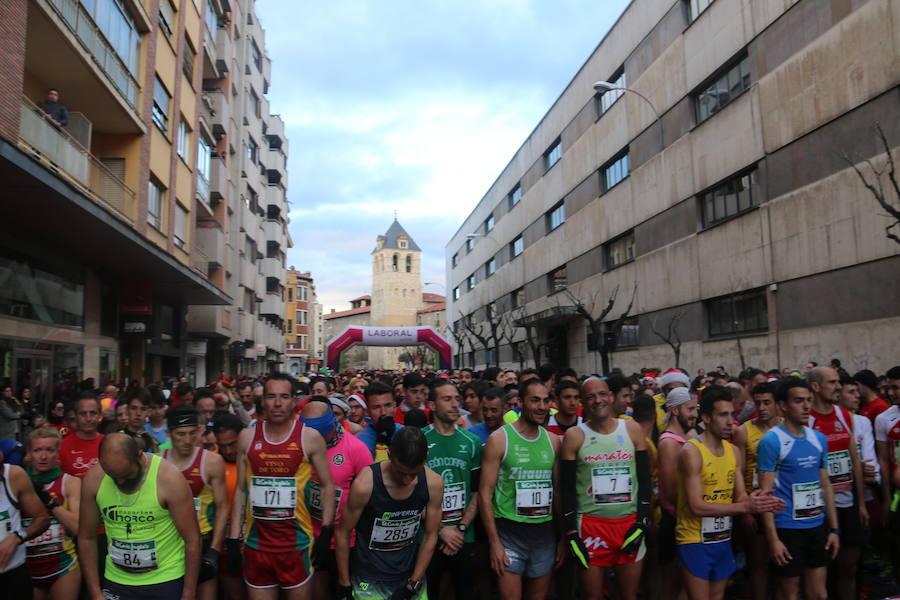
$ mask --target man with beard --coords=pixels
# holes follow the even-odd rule
[[[663,570],[663,583],[661,587],[665,598],[677,598],[681,589],[681,577],[676,566],[675,517],[677,498],[678,466],[678,457],[686,439],[687,433],[696,425],[698,410],[698,400],[693,397],[685,386],[670,387],[666,401],[667,412],[665,429],[658,438],[658,490],[659,502],[662,512],[659,528],[658,561]]]
[[[550,409],[549,392],[540,380],[530,378],[520,385],[521,415],[514,423],[505,425],[489,438],[484,450],[479,495],[479,507],[490,548],[490,566],[497,576],[501,598],[544,598],[547,594],[554,565],[559,565],[563,556],[557,547],[552,519],[553,483],[552,472],[555,457],[561,443],[559,437],[548,432],[543,426]]]
[[[732,518],[738,515],[781,511],[786,503],[768,492],[755,491],[748,496],[741,476],[743,459],[736,451],[730,441],[734,425],[734,409],[731,392],[727,388],[712,387],[705,389],[700,404],[700,412],[705,432],[686,442],[680,452],[676,536],[686,591],[692,600],[722,600],[727,580],[737,570],[731,545]]]
[[[396,432],[403,428],[403,425],[396,424],[393,417],[396,407],[392,388],[378,381],[374,381],[366,389],[366,401],[368,412],[367,425],[357,436],[368,448],[375,462],[388,459],[388,448]]]
[[[439,380],[430,391],[429,402],[434,422],[423,430],[428,444],[428,456],[425,465],[443,477],[444,484],[441,523],[438,535],[438,544],[427,573],[428,596],[439,599],[443,573],[449,573],[456,597],[462,599],[475,597],[475,564],[474,533],[470,528],[477,515],[477,494],[481,464],[482,444],[478,437],[458,425],[460,397],[457,387],[448,380]]]

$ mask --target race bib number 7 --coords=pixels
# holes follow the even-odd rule
[[[149,571],[157,568],[156,542],[152,540],[140,542],[129,542],[110,538],[108,548],[109,556],[114,565],[131,572],[140,572]]]
[[[632,501],[632,481],[630,468],[626,466],[620,467],[597,467],[592,469],[592,488],[594,503],[598,505],[617,503],[626,503]]]
[[[540,480],[536,481],[516,481],[515,485],[516,489],[516,512],[517,516],[532,518],[538,518],[550,515],[553,496],[552,482],[548,480]]]
[[[253,476],[251,480],[250,493],[253,518],[264,520],[283,520],[292,518],[294,514],[296,505],[296,479],[292,477],[261,477]]]

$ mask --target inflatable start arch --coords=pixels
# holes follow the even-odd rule
[[[402,346],[425,345],[429,347],[437,353],[439,357],[441,369],[452,369],[452,346],[449,341],[436,332],[432,327],[424,326],[400,327],[385,327],[351,326],[327,342],[326,347],[326,356],[327,366],[334,372],[339,370],[340,357],[342,353],[357,345],[370,346],[387,346],[391,347]]]

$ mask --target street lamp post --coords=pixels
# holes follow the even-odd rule
[[[593,84],[593,89],[597,92],[603,92],[619,90],[620,91],[633,93],[645,101],[650,107],[656,118],[655,122],[659,122],[660,140],[660,154],[664,148],[663,125],[660,114],[650,100],[643,94],[633,89],[627,87],[619,86],[613,83],[606,81],[598,81]]]

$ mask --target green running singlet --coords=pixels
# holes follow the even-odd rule
[[[584,423],[578,425],[584,433],[584,440],[577,454],[576,481],[579,514],[614,519],[636,514],[637,504],[637,483],[634,445],[628,433],[625,419],[617,419],[617,428],[610,434],[600,434]]]
[[[105,578],[115,583],[128,586],[139,586],[163,583],[183,577],[185,572],[185,558],[184,541],[180,536],[168,510],[160,506],[157,493],[157,476],[162,459],[157,455],[149,455],[150,463],[146,477],[139,490],[133,494],[123,494],[108,475],[104,475],[96,495],[96,499],[106,531],[108,550],[105,566]]]
[[[442,477],[444,484],[441,524],[445,526],[455,525],[460,522],[475,490],[471,490],[471,473],[480,468],[482,453],[482,444],[478,437],[464,429],[457,427],[452,435],[446,436],[436,432],[432,424],[423,429],[428,446],[427,466]],[[465,535],[464,542],[474,542],[474,528],[469,528]]]
[[[555,453],[548,432],[540,426],[538,437],[533,440],[525,439],[515,428],[513,424],[507,424],[502,427],[506,442],[506,449],[502,458],[493,497],[494,517],[522,523],[543,523],[552,520],[552,506],[553,494],[552,471]]]

